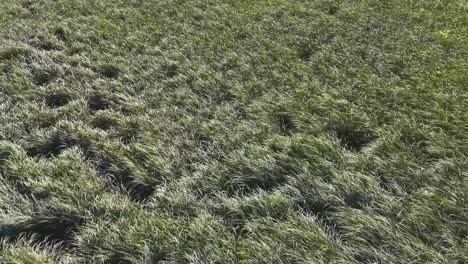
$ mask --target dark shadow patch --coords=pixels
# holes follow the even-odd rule
[[[74,241],[75,234],[78,230],[81,225],[84,224],[84,219],[81,217],[73,215],[67,215],[63,214],[45,218],[36,218],[27,223],[21,231],[31,236],[35,241],[39,242],[45,242],[48,244],[53,245],[60,249],[66,249],[73,248],[75,240]]]
[[[23,8],[27,10],[32,14],[35,14],[37,11],[37,5],[34,0],[22,0],[20,4],[22,8]]]
[[[343,195],[343,199],[346,204],[347,205],[352,208],[357,209],[361,209],[368,205],[369,204],[368,197],[367,197],[363,194],[362,193],[353,191],[354,192],[348,192]]]
[[[300,45],[297,52],[300,59],[300,60],[305,61],[309,61],[313,55],[316,51],[316,48],[310,43],[304,43]]]
[[[94,127],[99,128],[103,130],[107,130],[116,125],[117,125],[117,120],[116,120],[113,118],[107,116],[103,116],[102,115],[98,116],[95,116],[91,123]]]
[[[334,236],[338,237],[341,231],[339,227],[333,219],[333,213],[337,212],[338,203],[331,201],[326,201],[319,198],[314,198],[310,199],[302,199],[297,201],[296,203],[300,211],[304,213],[309,214],[316,216],[321,223],[330,230],[332,231]]]
[[[18,193],[28,198],[30,201],[35,202],[39,200],[43,200],[47,199],[51,197],[51,195],[48,191],[44,190],[39,192],[33,192],[30,187],[25,184],[21,182],[18,182],[15,186]]]
[[[61,107],[67,104],[72,100],[72,96],[70,94],[64,93],[62,93],[58,92],[60,93],[55,93],[46,95],[45,100],[46,105],[51,108],[56,108]]]
[[[67,35],[65,29],[61,27],[56,28],[53,32],[54,36],[59,40],[63,41],[67,41]]]
[[[32,77],[33,83],[37,85],[42,86],[46,85],[59,77],[59,71],[54,69],[34,69],[32,72]]]
[[[100,66],[99,65],[98,72],[103,76],[109,78],[116,79],[120,75],[121,71],[117,66],[110,64],[104,64]]]
[[[171,78],[175,77],[178,73],[178,71],[179,67],[175,64],[171,64],[165,67],[165,73],[166,77]]]
[[[205,135],[200,134],[196,133],[194,136],[194,140],[196,141],[199,148],[200,149],[205,152],[209,151],[213,143],[213,139]]]
[[[280,130],[283,134],[288,136],[292,136],[295,131],[297,127],[294,120],[293,119],[288,113],[281,112],[276,114],[275,113],[275,118],[278,124]]]
[[[33,6],[34,2],[34,0],[22,0],[20,3],[21,7],[28,9],[29,8],[32,6]]]
[[[108,109],[111,105],[111,101],[104,95],[100,93],[95,93],[89,96],[88,95],[87,102],[88,108],[91,113],[95,113],[95,112]]]
[[[333,212],[335,207],[332,204],[320,199],[302,199],[298,201],[297,202],[297,206],[298,205],[301,211],[314,215],[318,217],[323,217],[327,215],[331,212]]]
[[[409,76],[406,71],[406,67],[405,63],[401,60],[397,60],[392,63],[390,63],[390,67],[389,68],[390,70],[393,74],[398,76],[403,79],[408,79],[409,77]]]
[[[326,10],[327,14],[332,15],[336,15],[339,10],[339,7],[335,5],[333,5],[329,6]]]
[[[13,146],[6,145],[6,146],[2,144],[0,146],[0,168],[1,170],[1,165],[3,165],[5,161],[7,161],[11,158],[15,156],[17,154],[17,150],[12,147]],[[1,136],[0,136],[0,140],[4,140]]]
[[[48,51],[55,50],[59,50],[60,48],[50,41],[43,41],[37,45],[37,47],[43,50]]]
[[[62,133],[55,133],[52,137],[38,144],[34,144],[26,149],[27,154],[32,157],[42,156],[48,158],[55,157],[59,155],[66,149],[74,145],[78,144],[78,140],[72,138],[67,136]]]
[[[75,235],[81,225],[85,222],[83,218],[79,216],[64,214],[57,215],[36,217],[25,223],[21,223],[12,225],[0,225],[0,237],[6,241],[13,242],[24,236],[31,239],[42,247],[51,246],[59,250],[67,250],[75,247]]]
[[[299,198],[293,198],[294,205],[300,213],[311,215],[315,216],[324,228],[330,231],[332,236],[338,239],[343,232],[342,229],[334,218],[334,214],[338,211],[340,206],[342,206],[342,202],[336,199],[329,199],[320,195],[320,191],[316,189],[312,186],[308,184],[300,184],[300,182],[296,183],[300,185],[295,186],[300,193],[294,192],[294,195]]]
[[[21,228],[19,225],[11,224],[1,224],[0,227],[0,239],[5,241],[8,242],[13,242],[18,237],[21,232]],[[0,243],[0,251],[2,246]]]
[[[337,240],[339,240],[342,235],[344,231],[342,227],[337,223],[333,217],[333,214],[337,211],[337,207],[336,203],[328,203],[322,200],[315,199],[313,200],[301,200],[297,202],[297,206],[299,207],[299,211],[303,213],[310,214],[316,216],[318,221],[324,229],[326,229],[329,234]]]
[[[347,125],[337,125],[332,128],[336,136],[340,140],[340,144],[346,149],[359,152],[364,147],[370,143],[378,137],[370,131],[360,130]]]
[[[127,179],[126,181],[122,181],[120,184],[124,186],[125,190],[128,194],[130,197],[132,201],[140,202],[144,202],[153,194],[155,190],[154,187],[148,184],[144,183],[137,182],[133,179]]]
[[[313,53],[311,49],[307,48],[303,48],[299,50],[299,58],[303,61],[308,61],[311,57]]]
[[[119,166],[114,164],[112,160],[108,158],[100,158],[96,164],[96,168],[99,175],[109,184],[113,187],[125,193],[129,196],[132,201],[141,202],[145,201],[153,194],[155,190],[153,186],[149,184],[138,181],[132,174],[129,168],[123,168]]]
[[[248,39],[251,35],[247,30],[239,30],[236,34],[236,39],[240,40],[244,40]]]

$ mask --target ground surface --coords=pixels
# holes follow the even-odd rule
[[[468,263],[467,105],[468,30],[467,1],[400,1],[198,0],[146,0],[1,0],[0,5],[0,208],[0,263],[398,263]]]

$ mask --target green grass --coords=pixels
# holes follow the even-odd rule
[[[468,41],[468,3],[464,0],[394,0],[390,1],[298,0],[196,0],[192,1],[96,0],[2,0],[0,4],[0,219],[0,263],[412,263],[468,263]]]

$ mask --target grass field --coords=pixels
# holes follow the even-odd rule
[[[464,0],[358,0],[191,0],[0,0],[0,240],[0,263],[335,263],[468,263],[468,2]]]

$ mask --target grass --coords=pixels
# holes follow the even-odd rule
[[[2,0],[0,10],[0,263],[439,263],[468,263],[468,156],[468,78],[468,4],[462,0],[407,1],[281,0],[176,1],[108,0]]]

